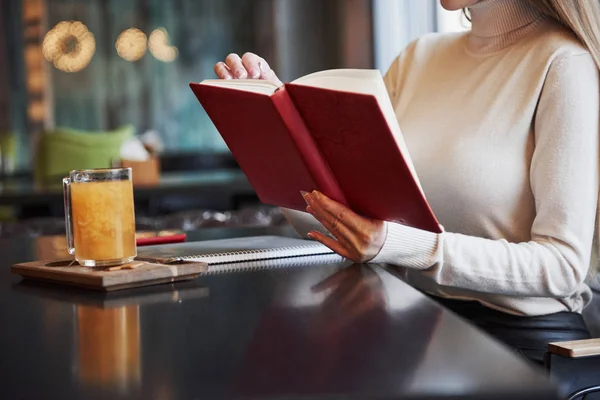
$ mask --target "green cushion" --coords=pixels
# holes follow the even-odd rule
[[[134,136],[135,130],[133,126],[127,125],[111,131],[83,131],[67,128],[58,128],[43,132],[38,143],[35,160],[35,177],[37,182],[46,182],[68,174],[71,170],[82,169],[109,168],[114,159],[119,158],[120,148],[124,141]]]
[[[7,155],[14,158],[16,154],[16,149],[17,141],[16,135],[12,132],[0,132],[0,150],[3,155]]]

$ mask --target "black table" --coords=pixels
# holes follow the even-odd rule
[[[106,295],[25,282],[9,273],[11,263],[36,259],[35,243],[30,241],[0,241],[0,399],[112,399],[323,398],[418,399],[556,399],[555,389],[540,370],[532,368],[499,344],[403,282],[383,267],[342,264],[245,272],[201,277],[192,282],[151,287]],[[210,230],[189,234],[192,239],[290,232],[265,228],[256,230]]]

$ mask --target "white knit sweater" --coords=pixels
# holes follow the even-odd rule
[[[387,238],[381,251],[371,262],[392,264],[403,267],[407,281],[421,290],[443,297],[476,300],[487,306],[518,315],[538,315],[564,311],[580,312],[590,299],[591,291],[584,283],[589,266],[598,200],[599,130],[599,84],[598,71],[590,55],[572,35],[556,23],[540,15],[523,0],[482,0],[471,8],[472,30],[468,33],[427,35],[410,44],[395,61],[385,76],[387,87],[424,192],[445,232],[434,234],[393,223],[387,223]],[[310,215],[286,210],[289,220],[303,234],[315,224]],[[392,176],[394,171],[381,171]]]

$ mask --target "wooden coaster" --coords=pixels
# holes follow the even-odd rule
[[[16,264],[12,266],[11,272],[22,276],[27,279],[32,279],[85,288],[106,291],[112,291],[152,285],[193,279],[207,270],[207,264],[195,262],[185,262],[177,264],[165,264],[138,261],[113,268],[113,270],[107,269],[82,267],[72,260],[50,262],[42,261]]]
[[[134,261],[136,262],[131,262],[126,264],[110,267],[105,270],[111,271],[128,270],[130,270],[135,269],[144,265],[146,263],[144,262]]]

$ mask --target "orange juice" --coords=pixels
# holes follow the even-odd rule
[[[136,255],[135,224],[132,180],[117,180],[111,181],[76,182],[70,183],[71,199],[71,216],[76,260],[88,265],[85,261],[93,261],[95,265],[105,265],[109,263],[121,263],[131,261]]]

